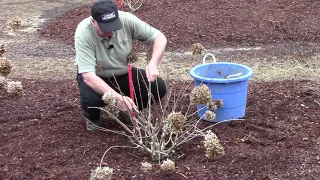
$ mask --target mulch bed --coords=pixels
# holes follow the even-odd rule
[[[319,106],[314,100],[320,101],[319,85],[309,81],[289,81],[285,82],[250,83],[248,95],[246,121],[236,121],[220,124],[212,128],[219,138],[226,151],[226,155],[218,160],[210,161],[205,157],[202,139],[196,139],[180,147],[177,151],[179,158],[174,159],[179,173],[166,173],[156,168],[151,174],[143,174],[140,169],[140,162],[147,160],[151,162],[147,155],[138,150],[117,148],[110,151],[106,154],[105,162],[115,170],[115,179],[185,179],[185,176],[189,179],[320,179],[319,170],[320,126],[319,121],[320,115]],[[24,94],[20,97],[8,97],[6,92],[0,90],[0,103],[2,107],[0,111],[0,145],[0,179],[88,179],[90,175],[90,170],[96,168],[105,150],[112,146],[119,145],[130,145],[125,137],[100,131],[90,132],[85,129],[85,122],[81,115],[76,82],[72,80],[54,81],[36,81],[24,79],[17,79],[24,84]],[[111,120],[104,125],[114,130],[121,130],[121,127]],[[174,91],[179,92],[183,82],[175,82],[170,84]],[[187,104],[189,99],[185,98],[179,102],[180,106]],[[204,122],[203,127],[210,124]],[[186,93],[191,91],[191,86]],[[153,116],[158,116],[156,111]]]
[[[159,29],[167,36],[168,40],[167,51],[188,50],[193,43],[202,43],[206,49],[224,46],[251,45],[256,46],[262,44],[266,44],[293,41],[298,41],[319,42],[320,38],[320,28],[318,22],[320,15],[320,1],[314,0],[273,0],[269,1],[247,0],[230,0],[226,1],[220,0],[161,0],[157,1],[151,0],[145,0],[143,6],[135,13],[138,17]],[[74,44],[73,36],[77,25],[80,21],[90,15],[90,9],[91,5],[87,5],[68,11],[56,19],[48,22],[43,28],[40,33],[42,36],[59,40],[68,44]],[[135,44],[135,49],[142,51],[146,51],[146,47],[140,44]]]

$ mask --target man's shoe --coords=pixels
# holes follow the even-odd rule
[[[88,131],[93,131],[97,129],[96,125],[97,126],[101,126],[102,122],[99,118],[99,120],[96,120],[93,122],[87,118],[85,118],[86,120],[86,127]]]

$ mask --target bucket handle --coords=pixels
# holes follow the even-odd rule
[[[230,75],[225,78],[227,79],[235,77],[239,77],[238,78],[242,75],[241,71],[240,73]]]
[[[213,58],[213,62],[216,63],[216,59],[214,55],[210,53],[207,53],[203,58],[203,64],[207,63],[205,61],[207,56],[211,56]]]

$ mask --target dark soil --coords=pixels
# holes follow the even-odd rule
[[[180,147],[176,153],[182,157],[174,159],[179,173],[165,173],[156,168],[151,174],[143,174],[140,170],[140,161],[149,160],[147,155],[138,150],[120,148],[109,151],[106,155],[105,161],[107,165],[115,169],[114,179],[185,179],[184,175],[189,179],[320,179],[320,159],[319,155],[320,141],[320,114],[319,107],[320,98],[319,91],[320,85],[307,81],[288,81],[286,82],[251,83],[249,86],[246,121],[235,121],[218,125],[212,128],[219,138],[226,151],[226,155],[215,161],[210,161],[205,157],[202,139],[196,139]],[[45,82],[22,79],[16,79],[23,83],[25,89],[22,97],[8,97],[5,91],[0,91],[0,123],[0,179],[88,179],[90,175],[90,170],[96,168],[105,150],[112,146],[119,145],[130,145],[125,137],[100,131],[90,132],[85,129],[85,122],[81,115],[78,98],[79,94],[75,81],[69,80]],[[104,126],[119,130],[122,128],[113,121],[108,121]],[[182,86],[181,81],[171,85],[177,93]],[[183,105],[188,103],[188,97],[178,103]],[[210,124],[204,122],[203,127]],[[156,111],[153,116],[158,116]]]
[[[145,0],[144,4],[135,14],[143,20],[162,31],[168,38],[167,50],[185,50],[191,47],[192,44],[197,42],[201,43],[208,49],[215,47],[245,45],[256,45],[275,43],[304,41],[315,42],[319,42],[320,38],[320,28],[319,24],[320,12],[320,1],[316,0],[272,0],[268,1],[250,0],[174,0],[161,0],[157,1],[151,0]],[[42,29],[41,34],[46,37],[60,40],[69,44],[73,44],[73,37],[77,24],[83,19],[90,16],[90,4],[68,11],[59,18],[50,22]],[[135,47],[139,50],[143,50],[143,45],[137,43]]]

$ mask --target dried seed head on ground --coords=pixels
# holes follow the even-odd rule
[[[6,43],[2,43],[0,47],[0,57],[4,57],[5,56],[6,48]]]
[[[113,169],[108,167],[97,167],[96,169],[92,171],[90,178],[90,180],[111,180],[113,175]]]
[[[164,161],[163,161],[161,165],[160,166],[161,169],[165,171],[169,171],[174,172],[175,170],[175,164],[172,160],[168,159]]]
[[[152,165],[150,163],[146,162],[141,162],[141,170],[145,173],[147,173],[151,171],[152,169]]]
[[[194,87],[191,93],[190,98],[190,102],[193,104],[207,104],[211,102],[212,101],[211,92],[208,86],[204,84]]]
[[[7,85],[7,81],[5,77],[0,76],[0,89],[5,89]]]
[[[12,82],[8,82],[7,87],[7,91],[10,96],[17,96],[21,95],[23,90],[23,86],[22,86],[21,82],[17,81],[10,81]]]
[[[13,18],[8,20],[7,22],[7,26],[9,29],[16,30],[21,28],[22,24],[22,18],[21,18],[17,16],[16,16]]]
[[[5,58],[1,58],[3,59],[0,59],[0,75],[5,76],[5,77],[9,75],[11,72],[13,65],[12,66],[12,61]]]
[[[196,43],[192,45],[191,50],[193,55],[201,55],[203,53],[204,49],[203,45],[200,43]]]

